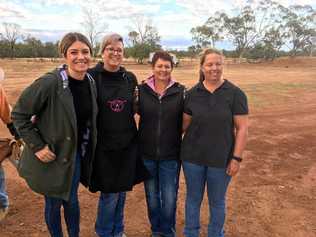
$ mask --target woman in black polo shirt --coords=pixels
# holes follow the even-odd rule
[[[200,79],[199,83],[189,90],[186,96],[184,108],[183,121],[183,129],[185,133],[183,140],[181,151],[181,158],[183,162],[183,167],[187,190],[185,209],[185,224],[184,233],[185,237],[198,237],[200,228],[200,208],[204,193],[205,185],[207,185],[208,199],[209,203],[210,217],[208,228],[208,237],[224,237],[224,232],[223,228],[225,220],[225,203],[226,191],[231,178],[238,173],[242,157],[242,153],[246,145],[248,126],[248,108],[246,95],[237,87],[227,80],[222,78],[223,68],[223,57],[222,53],[214,49],[207,49],[200,58]]]

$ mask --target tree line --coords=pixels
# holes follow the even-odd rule
[[[279,56],[288,55],[292,56],[303,55],[308,55],[312,56],[316,50],[316,12],[311,5],[293,5],[286,7],[276,2],[269,0],[262,0],[255,5],[250,1],[242,7],[233,9],[229,12],[221,11],[216,12],[210,16],[204,24],[195,27],[191,29],[192,39],[195,44],[184,50],[172,50],[179,58],[186,57],[195,57],[204,47],[216,47],[221,43],[225,43],[234,47],[231,51],[223,50],[224,54],[230,57],[269,60]],[[0,58],[7,57],[13,58],[18,57],[59,57],[58,52],[58,42],[44,42],[29,35],[23,34],[21,27],[17,24],[4,22],[2,25],[2,30],[0,34]],[[131,19],[131,25],[125,49],[125,57],[132,57],[139,63],[143,63],[150,53],[162,48],[160,43],[161,37],[157,29],[148,18],[142,16],[138,16]],[[84,19],[82,23],[84,33],[87,35],[93,48],[93,55],[96,56],[99,48],[101,36],[104,34],[107,27],[106,23],[100,20],[98,9],[92,8],[90,9],[84,8],[83,13]]]
[[[263,0],[254,5],[250,0],[245,6],[234,10],[229,13],[222,11],[215,12],[204,24],[191,29],[193,40],[196,44],[194,46],[196,50],[209,46],[216,47],[217,43],[227,41],[235,47],[234,51],[235,57],[257,58],[272,59],[279,56],[285,48],[290,56],[303,55],[312,55],[315,50],[316,38],[316,12],[311,5],[293,5],[286,7],[276,2],[269,0]]]

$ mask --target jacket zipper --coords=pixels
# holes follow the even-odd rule
[[[157,159],[160,160],[160,143],[161,127],[161,119],[162,107],[161,109],[162,105],[162,98],[159,98],[158,96],[159,103],[158,118],[157,134]]]
[[[160,142],[161,128],[161,124],[162,106],[162,99],[166,97],[170,96],[174,94],[176,94],[179,92],[167,93],[161,97],[148,86],[150,93],[157,98],[159,103],[158,114],[158,122],[157,129],[156,146],[157,144],[156,154],[157,160],[160,160]]]

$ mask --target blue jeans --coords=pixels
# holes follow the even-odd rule
[[[176,209],[180,168],[180,161],[174,160],[161,160],[159,161],[144,159],[144,164],[145,166],[152,176],[152,178],[144,182],[146,196],[148,215],[151,225],[151,230],[154,235],[162,235],[165,237],[175,237]]]
[[[118,193],[101,193],[99,199],[97,217],[95,225],[95,231],[99,237],[121,237],[123,233],[124,229],[124,209],[126,197],[126,192],[120,192]]]
[[[183,162],[183,167],[187,190],[185,206],[185,222],[184,233],[185,237],[198,237],[200,230],[200,210],[205,188],[205,184],[207,185],[207,189],[210,217],[208,227],[208,237],[224,237],[225,208],[226,191],[230,181],[231,177],[226,174],[226,168],[216,168],[198,165],[187,162]]]
[[[7,208],[9,205],[8,196],[6,192],[5,183],[5,177],[4,170],[1,164],[0,165],[0,208]]]
[[[75,167],[72,183],[70,197],[68,201],[63,200],[58,198],[54,198],[45,196],[45,219],[49,232],[52,237],[62,237],[63,235],[61,221],[61,205],[64,209],[64,217],[67,227],[69,237],[79,237],[79,233],[80,229],[79,227],[80,221],[80,211],[78,197],[78,190],[80,179],[80,163],[81,157],[78,152],[76,156]]]

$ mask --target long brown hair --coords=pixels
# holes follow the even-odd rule
[[[72,44],[77,41],[79,41],[85,44],[89,47],[90,53],[91,55],[92,53],[92,47],[87,37],[80,33],[76,32],[69,32],[71,33],[67,33],[62,39],[59,44],[59,53],[64,57],[66,57],[67,51]]]

